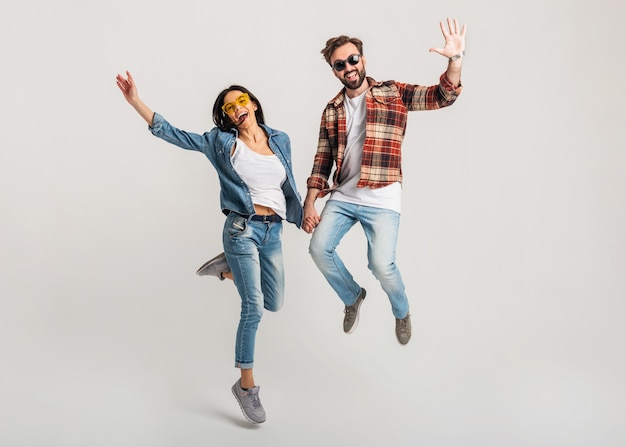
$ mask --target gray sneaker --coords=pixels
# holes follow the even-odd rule
[[[396,330],[395,328],[397,338],[400,344],[405,345],[408,343],[411,337],[411,325],[410,314],[407,313],[406,317],[403,319],[396,319]]]
[[[344,312],[345,314],[343,324],[343,329],[345,333],[349,334],[353,332],[356,328],[358,324],[359,318],[359,310],[361,304],[365,298],[366,294],[366,290],[362,288],[354,304],[349,306],[345,306]]]
[[[229,272],[230,268],[227,261],[224,253],[222,253],[211,259],[205,263],[197,270],[196,274],[200,276],[215,276],[224,281],[223,273]]]
[[[232,392],[236,399],[246,419],[253,424],[262,423],[266,420],[266,413],[260,401],[259,394],[260,387],[256,386],[247,390],[241,389],[241,378],[231,388]]]

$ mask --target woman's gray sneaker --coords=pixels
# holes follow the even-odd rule
[[[224,253],[222,253],[211,259],[205,263],[197,270],[196,274],[200,276],[215,276],[224,281],[223,273],[226,273],[230,271],[230,268],[227,261]]]
[[[253,424],[262,423],[266,420],[266,413],[260,401],[259,395],[260,387],[258,386],[245,390],[241,388],[241,378],[231,388],[232,392],[236,399],[246,419]]]

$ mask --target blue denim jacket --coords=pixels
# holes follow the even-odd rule
[[[159,114],[155,113],[153,119],[153,125],[149,128],[153,135],[184,149],[202,152],[209,160],[217,171],[221,188],[220,195],[220,206],[225,215],[232,211],[245,216],[249,216],[255,213],[253,202],[247,185],[236,172],[231,163],[230,153],[237,136],[237,129],[225,133],[216,127],[201,135],[183,131],[173,126]],[[287,203],[286,219],[300,228],[303,220],[303,210],[300,196],[297,189],[292,170],[290,139],[287,134],[260,124],[267,134],[270,148],[285,167],[287,178],[282,187]]]

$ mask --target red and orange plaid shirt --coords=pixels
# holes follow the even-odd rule
[[[461,86],[455,87],[444,72],[441,76],[439,85],[427,86],[414,85],[392,81],[378,82],[368,77],[369,88],[366,94],[366,134],[361,165],[360,179],[357,186],[362,187],[379,188],[402,180],[401,149],[406,128],[408,111],[425,110],[434,110],[453,104],[461,91]],[[341,170],[347,138],[346,133],[346,118],[344,104],[344,88],[327,105],[322,115],[318,145],[311,174],[307,181],[307,187],[320,189],[319,197],[323,197],[336,187]],[[334,188],[330,189],[328,181],[334,164],[336,168],[333,177]]]

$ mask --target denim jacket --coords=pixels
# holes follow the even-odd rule
[[[153,135],[184,149],[202,152],[209,160],[217,171],[220,184],[220,205],[223,213],[227,215],[231,210],[246,217],[255,214],[254,205],[247,185],[237,173],[232,165],[230,155],[237,136],[237,130],[223,131],[216,127],[201,135],[183,131],[173,126],[159,114],[155,113],[153,119],[153,124],[149,128]],[[282,185],[287,204],[286,219],[300,228],[303,220],[303,210],[300,196],[297,190],[292,168],[290,139],[286,133],[271,128],[262,124],[258,124],[266,131],[270,148],[284,166],[288,178]]]

